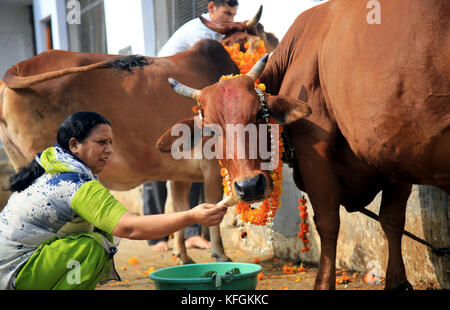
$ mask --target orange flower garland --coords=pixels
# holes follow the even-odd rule
[[[224,45],[224,47],[229,54],[232,59],[239,69],[241,74],[244,74],[250,71],[253,66],[267,51],[264,44],[264,40],[260,40],[257,47],[253,53],[249,53],[249,44],[247,43],[244,44],[245,52],[240,51],[240,44],[236,43],[230,46]]]
[[[308,219],[307,207],[306,206],[307,200],[303,197],[299,199],[299,206],[298,206],[300,213],[299,211],[300,218],[301,216],[300,230],[298,234],[299,238],[302,239],[303,247],[300,251],[305,252],[309,250],[309,239],[307,238],[307,234],[309,231],[309,226],[307,221]]]

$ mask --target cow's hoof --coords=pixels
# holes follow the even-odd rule
[[[193,260],[187,255],[178,254],[174,254],[175,258],[176,256],[176,262],[174,262],[178,265],[194,264],[197,263]]]
[[[217,262],[232,262],[232,260],[227,256],[225,254],[221,255],[217,254],[211,254],[213,255],[211,256],[215,258]]]

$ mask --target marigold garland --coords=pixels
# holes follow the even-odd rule
[[[307,200],[303,197],[298,200],[299,203],[298,208],[300,212],[299,213],[301,220],[300,225],[300,229],[298,235],[299,238],[302,239],[303,247],[300,251],[305,252],[309,250],[309,240],[307,237],[307,233],[309,232],[308,217],[307,208],[306,206]]]
[[[230,46],[224,45],[224,47],[229,54],[232,59],[239,69],[241,74],[244,74],[250,71],[253,66],[267,51],[264,44],[264,40],[260,40],[256,48],[253,53],[249,53],[249,43],[244,43],[245,52],[240,51],[240,44],[236,43]]]

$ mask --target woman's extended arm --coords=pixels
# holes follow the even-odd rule
[[[151,240],[161,238],[193,224],[199,224],[209,226],[218,225],[222,220],[227,211],[227,206],[218,207],[212,204],[202,204],[187,211],[178,212],[167,214],[136,216],[129,212],[124,213],[111,233],[118,237],[139,240]]]

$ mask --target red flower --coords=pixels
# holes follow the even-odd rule
[[[301,231],[305,233],[309,232],[309,228],[307,223],[301,223],[301,225],[300,223]]]
[[[300,211],[306,211],[307,209],[307,207],[303,205],[299,205],[298,207]]]

